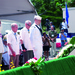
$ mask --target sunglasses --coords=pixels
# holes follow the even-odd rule
[[[26,24],[29,26],[32,26],[28,24]]]

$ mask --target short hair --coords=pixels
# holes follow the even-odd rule
[[[61,30],[64,30],[64,28],[61,28]]]
[[[45,35],[47,33],[45,32],[42,34]]]
[[[12,23],[11,26],[11,27],[15,27],[15,25],[18,25],[16,23]]]
[[[35,19],[40,20],[43,18],[38,15],[35,15],[34,17],[34,21]]]
[[[53,22],[50,22],[50,24],[53,24]]]
[[[32,22],[30,20],[26,20],[25,23],[26,24],[28,24]]]
[[[64,18],[61,20],[64,21],[66,19]]]

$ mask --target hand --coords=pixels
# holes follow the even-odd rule
[[[12,51],[12,54],[15,58],[16,55],[14,51]]]
[[[17,55],[13,54],[14,57]]]
[[[23,42],[20,38],[20,43],[23,44]]]
[[[26,50],[23,50],[23,52],[26,52]]]
[[[67,26],[68,28],[70,27],[68,26]]]
[[[64,35],[64,33],[61,33],[61,35]]]
[[[52,39],[51,39],[53,43],[54,41],[53,37]]]

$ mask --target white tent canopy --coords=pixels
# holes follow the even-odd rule
[[[27,20],[31,20],[33,24],[34,20],[34,18],[33,20],[35,13],[36,15],[36,12],[33,6],[29,0],[0,0],[0,17],[1,21],[7,20],[8,21],[14,21],[24,23],[26,19]],[[3,30],[2,33],[4,33]],[[2,23],[2,25],[3,25],[3,24]],[[7,25],[7,27],[8,27],[8,26]],[[6,29],[5,28],[5,30],[6,30]]]

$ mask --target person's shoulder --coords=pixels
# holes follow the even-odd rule
[[[21,29],[21,30],[25,30],[25,27]]]
[[[47,32],[50,33],[52,31],[50,30]]]
[[[64,34],[67,34],[65,31]]]
[[[60,23],[63,24],[64,24],[64,22]]]
[[[33,25],[29,28],[33,30],[37,28],[35,25]]]
[[[7,34],[10,35],[14,33],[11,31]]]
[[[24,32],[26,29],[26,27],[22,28],[20,32]]]
[[[11,37],[13,34],[13,32],[11,31],[6,35],[9,37]]]
[[[67,22],[64,23],[67,25]]]

